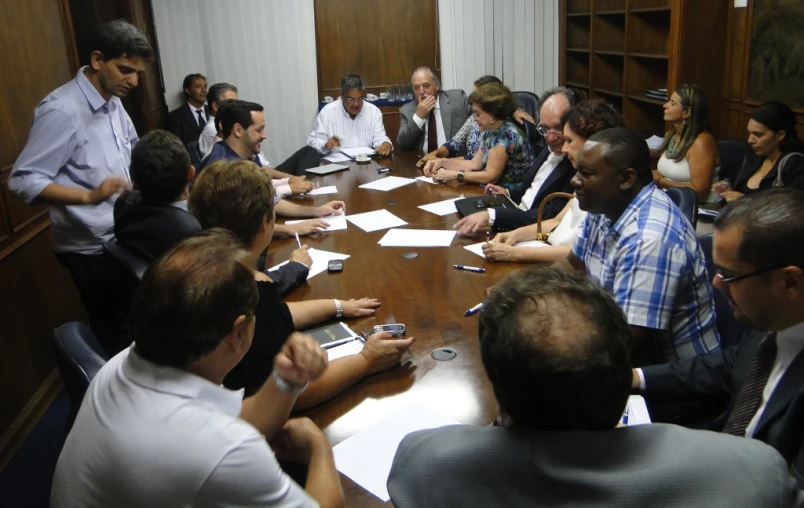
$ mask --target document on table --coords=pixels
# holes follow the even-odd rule
[[[375,211],[346,216],[346,220],[367,232],[368,232],[408,225],[408,223],[384,209]]]
[[[416,178],[416,180],[432,184],[434,184],[438,185],[438,182],[435,182],[432,177],[420,176]]]
[[[519,247],[528,247],[535,248],[546,247],[550,245],[546,243],[536,240],[529,241],[517,242],[514,246]],[[485,258],[485,255],[483,254],[482,247],[485,242],[481,242],[474,244],[463,247],[473,253]]]
[[[316,188],[306,193],[307,196],[314,196],[319,195],[334,194],[338,192],[336,186],[326,186],[322,187]]]
[[[364,346],[363,340],[353,340],[355,341],[350,341],[339,346],[337,346],[326,349],[328,361],[332,361],[336,359],[357,354],[361,352]],[[354,337],[360,337],[349,326],[342,322],[338,323],[351,335]]]
[[[456,231],[448,230],[432,230],[410,229],[391,229],[386,234],[378,243],[382,246],[389,247],[449,247],[457,233]]]
[[[356,158],[359,154],[364,153],[370,156],[376,152],[374,150],[368,147],[358,147],[356,148],[337,148],[340,152],[352,158]]]
[[[421,209],[437,215],[442,216],[448,215],[452,213],[457,213],[457,209],[454,203],[457,200],[462,199],[461,197],[457,197],[425,205],[417,206]]]
[[[360,188],[383,191],[389,191],[415,182],[415,179],[392,176],[388,176],[359,186]]]
[[[328,264],[330,260],[343,260],[347,259],[351,256],[349,255],[342,254],[311,248],[307,251],[313,261],[312,267],[310,268],[307,280],[327,270]],[[268,271],[273,271],[288,263],[290,261],[286,261],[265,270]]]
[[[390,500],[386,485],[394,457],[400,442],[407,435],[418,430],[431,429],[451,425],[460,425],[460,423],[417,403],[412,403],[399,409],[367,428],[352,436],[334,447],[333,451],[336,469],[385,502]]]
[[[644,398],[639,395],[630,395],[626,407],[622,420],[622,423],[629,426],[649,424],[652,423]]]
[[[648,145],[649,149],[656,150],[660,148],[663,142],[663,138],[659,137],[659,136],[654,135],[649,138],[645,141]]]
[[[353,161],[354,159],[342,153],[333,151],[329,154],[322,157],[324,159],[334,163],[340,162]]]
[[[346,215],[331,215],[329,216],[319,218],[330,226],[329,227],[320,231],[322,232],[328,232],[342,230],[346,230],[347,228]],[[305,219],[303,220],[294,220],[285,222],[286,225],[292,225],[297,224],[310,219]]]

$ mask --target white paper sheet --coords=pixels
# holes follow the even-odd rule
[[[416,178],[416,180],[432,184],[434,184],[438,185],[438,183],[434,181],[432,177],[420,176]]]
[[[336,359],[358,354],[362,351],[364,344],[362,340],[354,340],[339,346],[333,347],[326,350],[328,358],[330,362]]]
[[[649,148],[653,150],[659,149],[663,142],[663,138],[662,138],[655,135],[652,136],[646,140],[646,144],[647,143]]]
[[[382,246],[389,247],[449,247],[458,231],[444,230],[399,229],[391,229],[386,234],[378,243]]]
[[[639,395],[631,395],[628,400],[625,411],[628,415],[628,420],[626,424],[629,426],[649,424],[652,423],[644,398]]]
[[[367,428],[352,436],[334,447],[333,451],[336,467],[339,471],[385,502],[390,500],[386,485],[395,453],[402,439],[410,433],[420,430],[436,428],[459,423],[415,402],[399,409]]]
[[[375,211],[346,216],[346,220],[367,232],[371,232],[379,230],[408,225],[408,223],[384,209]]]
[[[549,244],[535,240],[530,241],[519,242],[514,246],[521,247],[529,247],[536,248],[545,247]],[[482,245],[487,242],[480,242],[464,247],[464,248],[477,255],[485,259],[482,249]]]
[[[359,186],[360,188],[383,191],[389,191],[415,182],[414,179],[392,176],[388,176]]]
[[[457,209],[454,203],[457,200],[462,199],[461,197],[457,197],[425,205],[417,206],[421,209],[437,215],[442,216],[448,215],[452,213],[457,213]]]
[[[327,270],[327,266],[330,260],[343,260],[347,259],[351,256],[337,253],[310,248],[308,252],[313,261],[313,264],[309,271],[307,278],[307,280]],[[267,271],[273,271],[288,263],[289,261],[284,262],[267,269]]]
[[[320,231],[321,232],[329,232],[341,230],[346,230],[347,228],[346,215],[331,215],[325,217],[319,218],[323,221],[330,225],[329,227]],[[285,222],[286,225],[290,225],[297,224],[310,219],[305,219],[303,220],[294,220]]]
[[[336,186],[326,186],[324,187],[316,188],[305,194],[308,196],[314,196],[319,195],[334,194],[338,192]]]
[[[339,152],[331,152],[331,153],[323,157],[322,158],[331,162],[337,163],[338,162],[353,161],[353,159]]]
[[[370,156],[376,152],[374,150],[368,147],[358,147],[356,148],[338,148],[339,151],[348,156],[354,157],[356,158],[359,154],[364,153]]]

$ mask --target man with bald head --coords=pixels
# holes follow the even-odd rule
[[[563,127],[561,121],[562,115],[572,107],[576,106],[585,97],[576,90],[562,87],[556,87],[545,92],[540,102],[540,112],[538,130],[545,138],[545,146],[539,154],[519,187],[510,191],[493,185],[494,191],[505,192],[520,208],[491,208],[470,215],[460,220],[454,227],[462,235],[473,234],[481,228],[490,226],[496,230],[510,230],[536,223],[539,206],[546,196],[555,192],[573,192],[570,181],[574,173],[573,165],[561,150],[564,144]],[[557,198],[548,202],[543,211],[543,220],[555,217],[567,203],[567,199]]]
[[[567,261],[575,269],[585,271],[590,278],[612,294],[625,315],[633,333],[632,359],[635,365],[649,365],[709,353],[719,349],[719,336],[716,329],[712,289],[708,280],[704,256],[692,226],[666,194],[656,187],[652,179],[649,150],[645,141],[638,133],[626,128],[614,128],[595,133],[580,150],[576,158],[576,173],[572,180],[581,209],[589,213],[578,230],[577,237]]]
[[[430,67],[420,67],[412,74],[411,83],[415,99],[400,108],[400,128],[396,144],[403,150],[413,150],[422,151],[426,153],[436,149],[453,137],[460,129],[469,115],[470,110],[467,104],[467,96],[463,90],[442,91],[439,78]]]

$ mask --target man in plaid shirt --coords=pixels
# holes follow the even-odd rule
[[[715,325],[714,301],[703,254],[692,226],[670,199],[653,184],[649,150],[643,138],[631,129],[615,128],[594,134],[580,151],[576,160],[577,172],[572,180],[581,209],[590,213],[579,228],[578,236],[567,260],[575,269],[585,270],[588,276],[610,292],[625,314],[634,336],[632,359],[635,365],[646,365],[687,358],[719,350],[719,338]]]

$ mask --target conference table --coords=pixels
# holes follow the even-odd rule
[[[483,369],[479,353],[477,316],[465,317],[464,312],[483,300],[486,289],[523,265],[487,261],[462,247],[485,240],[485,232],[475,237],[455,237],[450,247],[384,247],[377,244],[387,229],[368,233],[348,222],[348,229],[302,237],[302,243],[316,249],[350,255],[339,273],[321,273],[292,291],[286,299],[290,301],[323,298],[378,298],[383,304],[372,317],[344,320],[354,331],[371,333],[374,324],[405,323],[407,337],[415,337],[416,341],[402,359],[402,365],[364,380],[330,401],[294,416],[309,416],[323,431],[333,446],[413,401],[462,424],[487,425],[496,417],[496,404],[490,384]],[[419,181],[387,192],[363,189],[357,186],[390,176],[414,178],[423,174],[414,166],[420,156],[412,152],[396,152],[390,157],[373,160],[367,163],[345,162],[349,170],[320,177],[307,176],[322,186],[336,185],[338,193],[293,200],[302,204],[319,205],[335,199],[345,201],[347,215],[386,209],[409,224],[403,228],[449,230],[459,219],[458,212],[442,217],[416,207],[460,196],[482,195],[483,190],[479,185],[433,184]],[[386,506],[381,501],[345,476],[341,475],[348,506]],[[274,240],[268,250],[266,267],[285,261],[297,244],[294,238]],[[441,362],[431,357],[433,350],[445,347],[455,349],[457,357]],[[485,274],[455,270],[454,263],[486,268]],[[392,172],[380,174],[377,169],[392,166]],[[403,253],[417,253],[414,259],[404,258]]]

